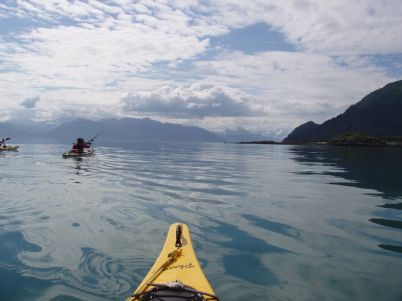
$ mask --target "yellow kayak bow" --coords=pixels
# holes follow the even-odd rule
[[[125,301],[169,300],[174,301],[179,300],[183,301],[188,300],[202,301],[211,300],[219,300],[205,276],[197,259],[193,248],[188,225],[176,223],[170,226],[165,243],[158,257],[153,266],[132,296]]]

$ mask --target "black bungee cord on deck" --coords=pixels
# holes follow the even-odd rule
[[[176,232],[176,238],[175,247],[180,248],[178,247],[182,247],[181,238],[182,233],[182,229],[181,225],[177,225]]]

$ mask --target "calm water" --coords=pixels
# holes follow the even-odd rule
[[[402,300],[402,150],[387,148],[337,148],[267,145],[199,144],[148,144],[120,148],[98,147],[96,156],[82,160],[62,159],[60,155],[67,147],[62,145],[22,145],[20,152],[0,154],[0,300],[122,300],[135,289],[159,253],[169,224],[178,221],[189,224],[198,256],[211,283],[222,300],[242,301],[289,300]]]

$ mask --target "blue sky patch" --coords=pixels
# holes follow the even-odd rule
[[[10,33],[16,33],[21,32],[38,25],[36,21],[32,19],[23,18],[15,17],[11,17],[7,18],[0,18],[0,35],[6,35]]]
[[[264,23],[259,23],[243,28],[235,29],[225,36],[215,37],[210,39],[211,46],[214,48],[219,47],[237,51],[241,51],[247,54],[251,54],[264,51],[296,51],[295,47],[286,41],[284,37],[280,32],[276,31],[269,27]]]
[[[390,76],[398,77],[402,77],[402,54],[389,54],[385,55],[375,55],[367,56],[370,62],[377,66],[385,69]]]

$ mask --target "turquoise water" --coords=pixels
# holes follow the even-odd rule
[[[394,148],[350,148],[267,145],[203,144],[154,144],[146,143],[117,148],[97,147],[97,155],[82,160],[62,159],[60,155],[68,147],[63,145],[25,144],[17,153],[0,153],[0,300],[122,300],[134,290],[147,272],[160,251],[169,224],[178,221],[189,224],[199,259],[217,294],[224,300],[240,301],[253,300],[402,300],[402,150]]]

